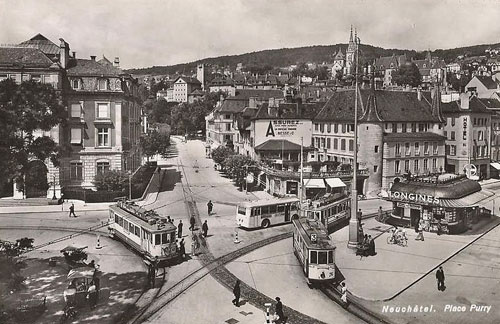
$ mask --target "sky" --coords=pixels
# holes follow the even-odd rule
[[[500,0],[62,0],[0,0],[0,44],[17,44],[40,33],[59,45],[60,37],[70,44],[71,51],[77,51],[77,57],[88,59],[90,55],[105,56],[109,58],[119,57],[122,68],[135,68],[185,63],[204,58],[245,53],[267,49],[348,43],[350,24],[356,26],[361,43],[388,48],[426,50],[453,48],[465,46],[500,42]]]

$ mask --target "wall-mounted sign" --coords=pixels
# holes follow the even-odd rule
[[[303,139],[303,144],[305,148],[311,145],[312,131],[312,120],[288,119],[263,119],[261,120],[256,120],[254,129],[255,147],[269,140],[278,140],[283,139],[299,145],[301,144],[301,139]]]
[[[422,210],[422,206],[408,203],[403,203],[399,202],[395,205],[398,207],[400,207],[408,209],[413,209]]]
[[[463,120],[463,140],[467,140],[467,125],[468,127],[467,117],[464,117]]]
[[[393,191],[389,191],[389,198],[396,200],[398,200],[416,203],[439,205],[440,202],[439,199],[433,196],[422,194],[409,193],[403,192]]]

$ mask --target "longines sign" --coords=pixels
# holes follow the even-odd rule
[[[409,202],[413,203],[417,203],[430,204],[439,205],[440,203],[439,199],[433,196],[421,194],[410,193],[394,191],[389,191],[389,197],[392,199]]]

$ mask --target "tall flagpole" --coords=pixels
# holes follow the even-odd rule
[[[359,234],[359,228],[360,219],[358,223],[358,207],[357,180],[357,163],[358,141],[358,131],[357,127],[358,113],[358,81],[359,45],[360,41],[357,35],[354,40],[356,44],[356,50],[355,54],[356,56],[355,79],[355,96],[354,119],[354,143],[353,170],[353,176],[351,186],[351,215],[349,223],[349,236],[348,247],[352,248],[356,248],[359,241],[358,232]]]

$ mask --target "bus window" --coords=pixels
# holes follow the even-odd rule
[[[265,206],[261,207],[261,215],[264,215],[269,213],[269,206]]]
[[[163,233],[161,234],[162,242],[160,243],[165,244],[169,243],[168,240],[167,233]]]
[[[238,206],[237,213],[243,215],[247,214],[246,213],[246,208],[241,206]]]
[[[277,205],[273,205],[269,206],[269,213],[276,213],[277,211]]]
[[[309,252],[311,253],[311,257],[310,262],[312,264],[317,264],[317,253],[318,252],[314,251]]]
[[[278,205],[277,208],[277,212],[284,212],[285,208],[285,206],[283,205]]]
[[[291,211],[292,210],[296,210],[297,208],[297,203],[291,203],[290,206]]]
[[[333,251],[328,251],[328,263],[330,264],[334,263],[333,256]]]
[[[161,243],[161,235],[159,234],[155,234],[155,245],[160,245]]]
[[[254,207],[256,208],[252,208],[252,214],[250,215],[254,216],[257,216],[261,214],[261,212],[260,207]]]
[[[321,264],[327,264],[327,252],[325,251],[321,251],[323,252],[318,252],[318,263]]]

